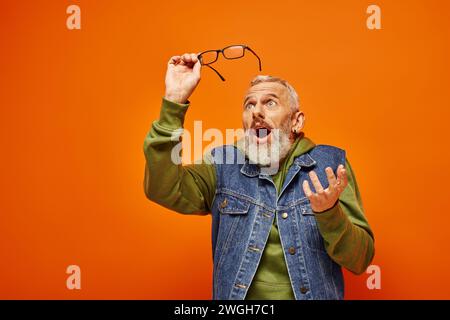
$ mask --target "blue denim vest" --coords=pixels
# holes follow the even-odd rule
[[[328,165],[336,172],[339,163],[345,165],[345,151],[332,146],[318,145],[308,152],[297,157],[289,169],[279,196],[271,176],[261,171],[257,165],[251,164],[234,145],[224,145],[212,150],[217,179],[216,192],[211,209],[212,217],[212,242],[214,266],[213,271],[213,299],[236,300],[244,299],[255,274],[273,223],[276,218],[282,246],[294,294],[297,300],[326,299],[343,299],[344,285],[341,267],[331,259],[327,253],[308,199],[303,192],[302,182],[306,179],[311,183],[307,172],[314,170],[325,189],[328,185],[325,169]]]

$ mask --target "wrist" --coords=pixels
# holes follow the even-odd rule
[[[314,213],[316,214],[320,214],[325,213],[335,208],[339,201],[339,198],[333,205],[329,206],[326,208],[321,208],[317,211],[312,208]]]
[[[187,97],[183,96],[184,95],[170,93],[166,93],[164,97],[167,100],[175,103],[182,104],[186,104],[187,100]]]

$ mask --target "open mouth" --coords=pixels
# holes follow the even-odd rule
[[[266,143],[268,140],[270,136],[272,128],[265,126],[257,126],[252,130],[254,133],[255,138],[257,143],[261,144],[262,143]]]

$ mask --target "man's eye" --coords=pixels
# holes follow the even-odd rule
[[[270,99],[267,103],[268,106],[271,107],[276,105],[275,101],[271,100]]]
[[[247,109],[249,109],[255,106],[254,105],[253,103],[248,103],[245,107]]]

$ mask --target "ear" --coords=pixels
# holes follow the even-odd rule
[[[292,131],[295,133],[299,134],[303,128],[304,127],[305,117],[304,113],[301,111],[297,111],[299,112],[294,113],[292,117]]]

